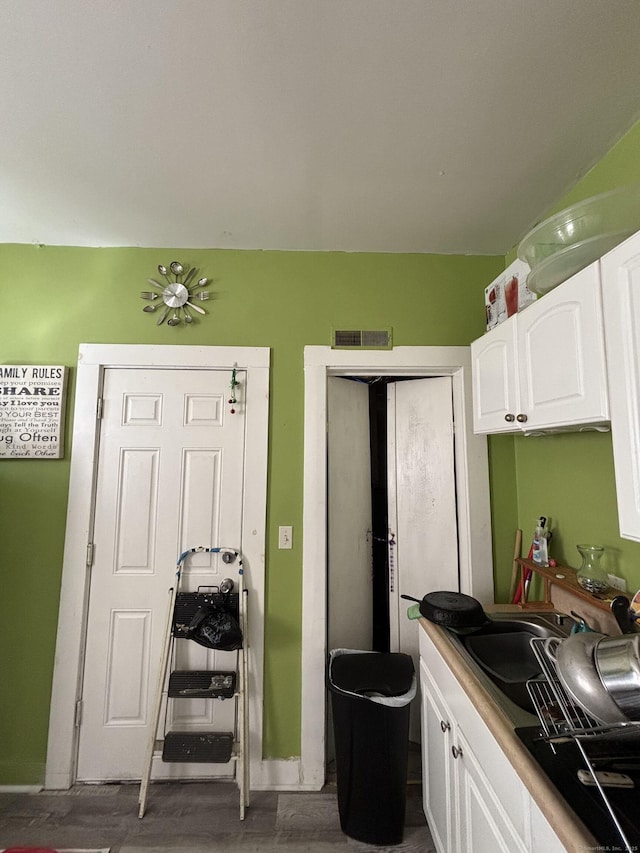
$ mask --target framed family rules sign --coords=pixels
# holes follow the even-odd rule
[[[66,400],[66,388],[68,368],[64,366],[12,365],[0,365],[0,458],[25,458],[58,459],[64,456],[64,420]]]

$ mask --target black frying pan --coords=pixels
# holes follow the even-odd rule
[[[481,627],[490,621],[483,609],[482,605],[475,599],[465,594],[451,591],[435,591],[427,594],[420,600],[408,595],[401,595],[401,598],[419,603],[419,609],[422,616],[432,622],[441,626],[458,630],[473,629]]]

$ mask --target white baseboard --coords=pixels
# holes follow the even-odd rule
[[[38,793],[43,790],[43,785],[0,785],[0,793]]]
[[[264,760],[251,765],[251,771],[250,786],[252,790],[285,791],[310,791],[319,790],[323,786],[305,784],[302,779],[301,762],[299,758],[294,759]]]
[[[324,783],[318,779],[308,782],[303,781],[301,761],[298,757],[290,759],[280,759],[264,760],[251,763],[250,774],[250,789],[257,791],[319,791]],[[69,788],[66,777],[47,778],[46,790],[63,790]],[[9,786],[0,788],[0,792],[36,792],[42,790],[42,786]]]

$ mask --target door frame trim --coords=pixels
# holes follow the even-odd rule
[[[253,670],[250,674],[250,742],[251,772],[259,786],[262,775],[262,717],[263,713],[264,601],[269,381],[270,350],[266,347],[242,347],[81,344],[79,348],[76,384],[72,451],[60,602],[50,715],[45,784],[47,789],[67,789],[74,783],[77,747],[76,706],[82,695],[82,677],[90,572],[86,566],[87,546],[92,540],[95,499],[95,478],[99,437],[99,422],[96,415],[105,368],[230,369],[237,368],[247,371],[245,470],[252,474],[244,480],[252,485],[244,492],[241,548],[250,579],[251,598],[250,643]]]
[[[326,537],[327,495],[326,468],[327,440],[327,376],[356,376],[385,375],[422,377],[448,375],[452,377],[455,432],[456,478],[460,572],[460,590],[483,601],[493,601],[493,571],[488,459],[486,435],[473,435],[471,364],[470,347],[398,347],[388,351],[366,350],[355,351],[335,350],[325,346],[306,346],[304,352],[305,388],[304,418],[303,566],[302,609],[301,786],[314,791],[325,785],[326,607],[327,550]]]

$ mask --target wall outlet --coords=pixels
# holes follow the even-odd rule
[[[611,587],[622,592],[627,592],[627,584],[626,580],[620,577],[616,576],[612,574],[608,574],[608,580]]]

